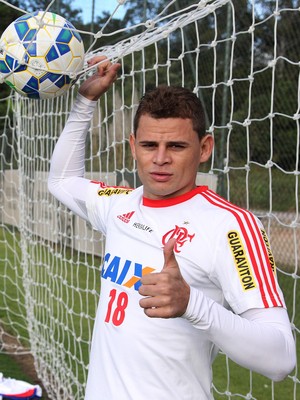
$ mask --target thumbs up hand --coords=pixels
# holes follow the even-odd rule
[[[161,272],[148,274],[141,278],[141,285],[139,289],[140,295],[144,296],[139,303],[144,310],[145,314],[150,317],[163,318],[170,318],[179,317],[185,313],[188,304],[190,292],[190,288],[182,276],[174,252],[175,239],[170,239],[165,246],[163,250],[164,256],[164,265]]]

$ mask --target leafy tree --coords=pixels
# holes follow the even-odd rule
[[[17,161],[12,159],[12,151],[16,152],[16,148],[12,134],[12,132],[7,121],[6,115],[8,107],[8,101],[4,100],[9,96],[11,88],[4,83],[0,85],[0,110],[0,149],[2,156],[0,160],[0,171],[6,168],[8,163],[15,162]],[[49,0],[10,0],[10,6],[0,2],[0,36],[12,21],[23,15],[23,13],[15,8],[11,7],[12,6],[16,7],[28,12],[31,12],[39,10],[45,10],[49,4]],[[81,10],[71,8],[71,0],[60,0],[55,3],[51,9],[51,11],[55,11],[63,16],[76,26],[78,24],[82,24],[82,20],[80,16]],[[11,111],[9,117],[13,117]]]
[[[102,31],[103,34],[97,41],[93,46],[93,48],[101,48],[105,46],[110,46],[115,44],[122,40],[126,39],[131,34],[122,30],[126,27],[125,26],[124,21],[120,19],[116,18],[111,18],[107,24],[107,22],[110,17],[110,12],[104,11],[101,15],[97,17],[91,28],[91,24],[85,25],[85,29],[89,31],[92,27],[92,33],[96,33]]]
[[[82,24],[82,19],[81,15],[83,10],[72,8],[72,0],[56,0],[50,9],[51,12],[54,12],[64,17],[75,26],[78,24]],[[49,5],[49,0],[19,0],[22,8],[28,12],[33,12],[41,10],[46,10]]]
[[[1,2],[0,5],[0,16],[1,14],[0,23],[0,34],[1,36],[3,32],[11,22],[22,15],[22,13],[14,8],[7,5]],[[19,1],[20,0],[11,0],[10,3],[13,6],[18,7],[20,6]]]
[[[153,0],[128,0],[125,4],[126,12],[124,17],[124,21],[127,25],[129,23],[132,25],[141,23],[153,18],[155,16],[162,10],[163,4],[167,1],[163,0],[159,1]]]
[[[254,10],[256,22],[254,40],[253,72],[262,71],[274,57],[278,58],[275,71],[275,88],[271,87],[274,77],[270,68],[261,73],[256,74],[252,89],[252,98],[249,99],[249,81],[243,79],[251,74],[251,33],[237,36],[234,46],[234,63],[232,72],[234,101],[234,119],[242,121],[248,117],[257,118],[267,115],[271,111],[292,116],[297,113],[297,86],[300,37],[296,35],[299,16],[299,0],[269,0],[256,5]],[[215,125],[222,125],[228,118],[230,105],[226,98],[230,99],[230,88],[224,85],[218,85],[213,105],[211,87],[214,81],[214,63],[217,56],[216,75],[217,82],[227,82],[230,64],[226,39],[233,34],[230,4],[219,8],[213,13],[198,21],[172,33],[169,38],[170,48],[167,41],[161,41],[157,50],[151,45],[144,49],[144,54],[136,53],[134,69],[137,75],[139,69],[147,71],[147,87],[143,87],[144,81],[140,71],[141,79],[135,84],[139,94],[155,84],[158,76],[158,81],[165,82],[165,72],[162,68],[155,72],[153,66],[157,63],[163,65],[167,63],[166,56],[170,50],[171,65],[169,69],[170,83],[179,83],[183,68],[185,75],[185,84],[192,89],[196,78],[200,86],[205,87],[199,94],[206,108],[208,124],[212,117],[210,110],[215,109]],[[233,166],[246,162],[249,155],[252,161],[265,163],[270,157],[283,168],[294,170],[297,145],[295,123],[291,118],[276,117],[273,122],[276,131],[270,144],[270,120],[252,123],[250,129],[250,146],[247,146],[246,128],[239,125],[234,128],[229,138],[227,130],[215,129],[216,153],[215,157],[217,166],[222,168],[223,160],[225,156],[225,141],[230,144],[230,161]],[[52,8],[67,18],[80,30],[98,32],[105,26],[102,37],[93,45],[93,49],[113,45],[129,36],[142,33],[146,26],[139,24],[153,18],[161,13],[165,16],[171,13],[178,13],[190,5],[195,4],[195,0],[178,0],[170,5],[169,0],[127,0],[124,6],[126,10],[123,20],[113,18],[106,24],[110,14],[105,12],[91,24],[83,25],[79,10],[73,10],[71,0],[56,0]],[[248,0],[234,1],[235,32],[247,32],[252,23],[253,3]],[[28,11],[47,8],[48,0],[16,0],[11,2],[20,5]],[[195,54],[192,50],[199,46],[198,37],[202,43],[211,43],[215,38],[215,26],[216,22],[218,44],[215,49],[209,46],[201,47],[198,63],[198,74],[195,78]],[[295,12],[283,11],[276,18],[277,28],[275,32],[275,17],[264,19],[275,11],[276,2],[282,8],[290,10],[294,8]],[[1,19],[0,28],[9,18],[7,12],[2,11],[0,2]],[[130,73],[131,58],[124,62],[125,73]],[[91,36],[84,35],[86,49],[91,45]],[[125,32],[123,27],[139,25],[135,30],[131,29]],[[130,97],[130,83],[126,82],[129,99]],[[271,110],[271,95],[275,109]],[[273,145],[273,154],[269,154],[271,145]],[[276,34],[276,48],[274,41],[274,31]],[[5,6],[9,12],[13,12],[11,8]],[[114,31],[119,33],[106,36]],[[293,62],[288,64],[287,59]]]
[[[263,72],[256,74],[252,92],[250,118],[261,118],[269,113],[274,113],[272,123],[269,119],[251,124],[250,129],[250,156],[253,161],[264,164],[270,159],[284,169],[290,171],[294,171],[297,160],[297,128],[294,120],[283,116],[292,116],[297,113],[298,97],[298,70],[300,38],[296,33],[299,22],[299,16],[297,8],[298,1],[279,1],[279,7],[284,7],[290,11],[282,11],[276,18],[267,18],[262,25],[257,25],[255,32],[256,41],[255,45],[254,70],[256,72],[266,67],[271,60],[277,59],[274,69],[269,68]],[[246,138],[242,128],[238,127],[231,144],[235,149],[231,154],[232,161],[238,162],[241,157],[245,160],[246,154]],[[259,8],[257,18],[262,20],[274,12],[275,1],[262,2]],[[235,114],[247,116],[249,105],[247,97],[239,97],[241,102]],[[274,134],[270,136],[271,127]],[[291,11],[294,7],[295,12]]]

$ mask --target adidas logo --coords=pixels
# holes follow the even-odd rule
[[[133,211],[128,213],[122,214],[117,216],[119,219],[125,223],[129,223],[129,222],[135,211]]]

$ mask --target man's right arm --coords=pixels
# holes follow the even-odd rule
[[[87,219],[87,213],[85,205],[89,180],[84,178],[85,164],[85,148],[86,138],[96,103],[95,101],[91,101],[79,94],[75,102],[67,122],[59,138],[54,150],[52,157],[48,180],[48,188],[52,195],[64,204],[71,210],[82,218]]]
[[[97,101],[101,95],[107,91],[117,77],[117,72],[119,68],[120,64],[112,64],[103,56],[96,56],[89,63],[90,66],[96,65],[97,67],[95,74],[91,76],[81,85],[78,96],[75,102],[65,127],[56,145],[52,156],[48,182],[49,191],[60,201],[64,204],[71,210],[82,218],[87,219],[87,213],[85,205],[87,197],[87,188],[90,180],[84,179],[85,161],[85,149],[86,137]]]

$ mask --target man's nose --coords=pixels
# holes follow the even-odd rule
[[[154,163],[158,165],[162,165],[166,163],[170,163],[171,158],[167,148],[164,146],[158,146],[154,154],[153,161]]]

